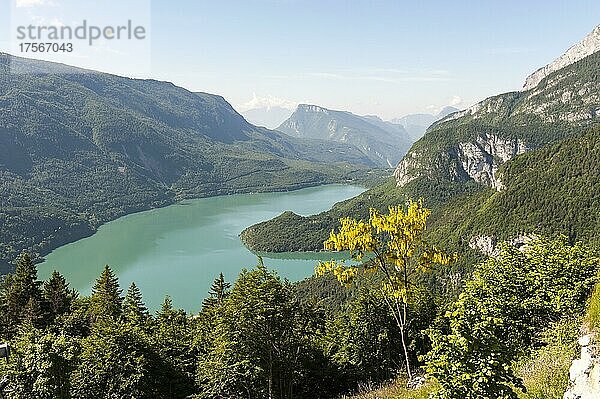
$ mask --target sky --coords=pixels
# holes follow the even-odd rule
[[[0,9],[0,48],[17,56],[14,39],[16,26],[29,18],[41,23],[63,25],[76,24],[84,18],[98,25],[119,24],[131,20],[144,26],[148,34],[145,41],[120,45],[115,41],[100,40],[93,46],[79,45],[76,54],[38,55],[24,54],[32,58],[45,58],[121,75],[170,81],[187,89],[222,95],[240,111],[267,105],[292,108],[299,103],[313,103],[329,108],[346,110],[359,114],[375,114],[387,119],[420,112],[434,112],[446,105],[466,107],[491,95],[520,89],[527,75],[556,58],[600,23],[600,9],[596,1],[520,0],[485,1],[465,0],[414,1],[268,0],[211,1],[107,0],[103,1],[65,0],[0,0],[4,5]]]

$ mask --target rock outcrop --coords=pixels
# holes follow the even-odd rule
[[[498,168],[507,161],[520,154],[524,153],[529,149],[523,141],[518,139],[506,139],[490,133],[481,133],[472,141],[460,142],[451,150],[447,152],[448,163],[449,167],[446,173],[447,180],[458,182],[472,179],[479,183],[492,187],[498,190],[502,189],[503,185],[497,175]],[[427,165],[423,160],[428,158],[420,156],[423,155],[416,151],[412,151],[399,163],[394,173],[398,186],[402,187],[420,176],[430,174],[435,165]]]
[[[520,154],[525,153],[528,149],[523,140],[513,139],[504,139],[493,134],[489,134],[483,133],[477,137],[474,142],[466,142],[458,144],[458,158],[463,169],[469,177],[478,182],[499,190],[503,187],[501,181],[497,178],[496,174],[500,165]]]
[[[576,62],[600,50],[600,24],[589,34],[582,40],[570,48],[562,55],[551,63],[539,69],[527,77],[522,90],[529,90],[536,87],[540,82],[540,81],[553,72],[563,68]]]
[[[569,371],[570,385],[564,395],[564,399],[596,399],[600,398],[600,359],[597,353],[597,349],[594,343],[594,337],[589,334],[583,336],[578,340],[581,347],[581,353],[580,358],[573,361]]]
[[[479,251],[489,257],[497,257],[500,253],[500,244],[495,236],[477,235],[472,237],[469,242],[469,247]],[[534,234],[523,234],[517,236],[512,239],[504,242],[510,245],[516,247],[521,251],[525,251],[529,243],[530,243],[539,237]]]

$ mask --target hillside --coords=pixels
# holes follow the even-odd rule
[[[133,79],[0,54],[0,241],[0,272],[24,248],[41,255],[58,246],[90,234],[102,223],[128,213],[172,203],[178,199],[240,192],[285,190],[348,179],[375,165],[352,145],[289,137],[279,132],[253,126],[234,110],[222,97],[204,93],[193,93],[167,82]]]
[[[459,242],[461,237],[470,237],[469,246],[486,250],[481,244],[508,240],[523,234],[550,235],[563,234],[572,239],[600,244],[600,125],[579,136],[520,156],[502,166],[498,172],[506,188],[498,192],[490,189],[456,198],[447,204],[431,226],[437,239],[449,242]]]
[[[401,126],[384,122],[377,118],[358,116],[348,112],[331,110],[314,105],[300,104],[296,110],[277,130],[294,137],[320,139],[335,143],[346,143],[354,146],[373,162],[381,167],[391,167],[396,164],[407,151],[412,141],[406,131]]]
[[[570,237],[598,241],[600,237],[597,220],[598,171],[595,166],[600,130],[592,128],[600,121],[600,53],[598,52],[550,74],[531,90],[508,93],[489,98],[467,110],[453,114],[432,126],[421,140],[414,145],[395,170],[395,181],[372,189],[357,197],[335,205],[332,209],[319,215],[304,218],[288,212],[272,220],[252,226],[243,232],[241,237],[249,248],[262,251],[321,250],[323,242],[342,216],[365,217],[369,206],[383,210],[388,206],[406,202],[407,198],[424,198],[433,211],[430,233],[438,241],[451,247],[464,249],[467,257],[476,257],[477,253],[471,247],[493,246],[498,240],[513,238],[522,233],[563,233]]]

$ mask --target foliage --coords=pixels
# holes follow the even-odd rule
[[[499,337],[499,332],[503,327],[503,320],[494,316],[484,307],[465,295],[461,295],[452,310],[446,316],[449,320],[449,333],[445,334],[432,330],[430,337],[433,343],[432,351],[424,358],[427,362],[425,371],[440,383],[440,388],[434,397],[442,399],[461,399],[492,398],[505,399],[518,397],[511,387],[523,387],[511,368],[512,356],[506,342]]]
[[[581,321],[578,317],[573,319],[566,319],[552,325],[548,331],[544,332],[543,339],[545,345],[534,350],[529,356],[520,360],[515,367],[517,374],[523,381],[526,391],[519,394],[519,399],[562,399],[569,384],[569,370],[573,359],[577,358],[579,347],[577,343],[581,328]]]
[[[144,304],[141,292],[135,283],[136,282],[132,282],[126,294],[123,304],[123,314],[127,322],[135,326],[143,327],[149,322],[149,315],[148,310]]]
[[[553,240],[538,239],[528,244],[524,250],[505,245],[500,255],[485,262],[477,267],[472,281],[468,282],[464,292],[445,316],[447,330],[431,329],[430,334],[433,344],[432,350],[425,358],[427,372],[439,381],[441,387],[438,394],[439,398],[494,398],[499,397],[516,398],[513,387],[523,387],[522,382],[512,369],[512,362],[532,349],[544,344],[543,333],[549,324],[581,314],[596,279],[599,263],[597,253],[580,243],[570,246],[564,236]]]
[[[257,269],[242,272],[220,308],[214,327],[214,340],[206,350],[206,356],[199,362],[198,377],[202,392],[201,397],[241,397],[251,395],[276,398],[309,397],[319,385],[324,392],[332,388],[327,386],[325,378],[317,378],[318,364],[321,358],[313,343],[313,334],[317,333],[313,310],[295,301],[292,295],[291,287],[259,265]]]
[[[120,317],[122,312],[122,303],[123,299],[121,296],[122,290],[120,289],[118,279],[107,264],[92,288],[92,292],[90,305],[90,311],[95,320],[106,319],[112,319],[114,320]]]
[[[29,255],[25,253],[20,256],[17,262],[17,267],[14,274],[7,276],[2,283],[0,294],[0,334],[9,338],[13,336],[16,332],[18,325],[25,321],[29,321],[33,326],[38,327],[43,324],[41,310],[41,305],[43,297],[41,287],[41,283],[37,279],[37,270]]]
[[[12,366],[10,370],[11,386],[10,398],[27,399],[64,399],[71,398],[71,384],[70,377],[77,365],[80,349],[79,341],[67,335],[50,333],[31,328],[23,331],[13,340],[13,357],[18,361],[12,362]]]
[[[362,287],[346,309],[339,312],[327,321],[325,332],[322,340],[326,355],[337,364],[348,380],[355,381],[370,381],[375,382],[388,380],[396,376],[397,372],[402,368],[403,350],[402,346],[397,343],[401,341],[400,333],[393,314],[380,292],[367,289]],[[435,306],[431,298],[424,294],[416,296],[421,300],[410,303],[411,322],[408,327],[410,340],[408,344],[411,354],[411,360],[416,362],[416,354],[427,353],[428,345],[421,332],[435,320],[436,312]]]
[[[141,398],[147,398],[156,397],[153,393],[159,390],[160,386],[155,386],[160,382],[149,372],[153,369],[152,349],[149,342],[145,340],[140,331],[121,325],[99,324],[94,329],[91,335],[81,341],[82,350],[79,359],[79,365],[72,374],[72,396],[79,398],[120,398],[124,397]]]
[[[589,304],[586,316],[586,320],[591,330],[598,330],[600,327],[600,281],[595,286],[589,301]]]
[[[382,214],[371,208],[369,221],[365,221],[346,218],[340,220],[341,226],[338,232],[332,231],[329,238],[324,244],[326,249],[340,251],[350,251],[352,259],[357,262],[365,261],[365,255],[373,257],[359,265],[347,265],[342,261],[321,262],[315,271],[318,276],[330,272],[344,285],[350,285],[361,269],[368,273],[380,272],[383,277],[379,290],[397,324],[404,353],[404,364],[410,381],[412,377],[407,342],[408,327],[411,319],[408,314],[409,302],[414,301],[414,294],[420,292],[414,288],[418,274],[428,272],[434,264],[448,265],[454,257],[445,254],[424,239],[427,218],[431,212],[419,203],[410,201],[405,212],[402,206],[389,207],[389,214]]]

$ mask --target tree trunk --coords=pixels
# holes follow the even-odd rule
[[[405,359],[406,369],[408,378],[408,382],[412,382],[412,374],[411,370],[410,363],[407,346],[406,343],[405,334],[405,330],[404,326],[400,326],[401,340],[402,342]]]

